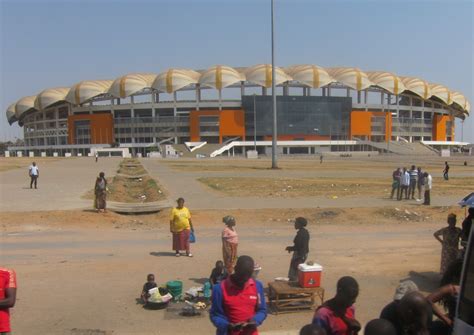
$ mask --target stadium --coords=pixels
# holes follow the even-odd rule
[[[23,97],[8,107],[6,116],[10,124],[16,122],[24,128],[24,146],[8,148],[13,154],[48,155],[89,155],[98,148],[120,147],[129,149],[132,154],[143,155],[156,151],[173,153],[210,156],[242,154],[249,150],[256,150],[261,154],[268,154],[271,150],[272,131],[271,64],[262,64],[246,68],[217,65],[205,70],[173,68],[160,73],[135,73],[124,75],[113,80],[84,80],[70,87],[49,88],[35,95]],[[275,69],[278,122],[278,151],[283,154],[316,154],[324,152],[361,151],[396,152],[415,151],[423,147],[428,151],[447,147],[458,148],[465,144],[454,141],[455,129],[455,118],[464,119],[469,115],[470,105],[464,95],[439,84],[431,83],[419,78],[399,76],[390,72],[361,70],[349,67],[324,68],[316,65],[297,65]]]

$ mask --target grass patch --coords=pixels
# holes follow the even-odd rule
[[[197,180],[214,190],[229,196],[245,197],[250,196],[267,197],[324,196],[330,198],[335,196],[339,197],[352,196],[372,196],[376,195],[381,196],[389,195],[391,188],[391,179],[370,179],[354,178],[350,179],[338,178],[303,178],[299,179],[283,178],[270,178],[234,177],[222,177],[210,178],[204,177]],[[451,178],[448,183],[441,178],[434,178],[433,183],[433,193],[437,195],[455,195],[462,191],[468,192],[468,190],[474,188],[474,179],[460,178]]]
[[[138,178],[130,178],[119,176],[118,175],[107,179],[108,185],[108,191],[107,200],[126,203],[144,203],[164,200],[166,197],[160,185],[152,178],[148,175],[146,170],[141,165],[137,159],[125,159],[120,165],[118,172],[119,174],[132,175],[132,176],[145,175],[145,176]],[[88,199],[94,199],[94,190],[90,190],[84,197]]]

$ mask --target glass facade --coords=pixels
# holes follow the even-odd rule
[[[352,106],[352,101],[350,97],[331,97],[309,96],[277,96],[278,135],[309,135],[330,136],[334,138],[343,137],[347,136],[350,125],[350,114]],[[254,130],[254,117],[256,118],[257,136],[271,136],[273,123],[272,100],[272,96],[242,96],[242,105],[245,112],[246,136],[253,136]],[[254,108],[256,112],[254,116]]]

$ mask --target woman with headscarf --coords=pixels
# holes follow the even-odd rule
[[[225,267],[228,273],[232,275],[237,258],[238,235],[235,229],[236,221],[233,216],[228,215],[223,218],[223,221],[226,226],[222,232],[222,241],[223,259]]]
[[[180,251],[182,250],[186,250],[186,256],[191,257],[193,256],[190,250],[190,245],[189,240],[191,231],[194,231],[192,223],[191,216],[190,212],[188,208],[184,207],[184,202],[185,202],[183,198],[179,198],[177,201],[177,206],[172,209],[170,215],[170,231],[173,236],[173,245],[172,247],[175,252],[177,257],[181,256]]]
[[[99,176],[96,180],[94,189],[95,195],[95,207],[98,213],[99,212],[105,212],[106,208],[107,181],[104,172],[100,172]]]
[[[308,231],[304,228],[307,224],[307,220],[302,217],[296,217],[294,225],[295,229],[298,231],[294,239],[294,245],[286,247],[286,251],[293,252],[288,275],[290,281],[298,281],[298,265],[303,263],[306,261],[309,250],[309,242],[310,236]]]

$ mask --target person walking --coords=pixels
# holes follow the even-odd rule
[[[267,314],[267,310],[263,286],[261,282],[252,278],[255,262],[250,256],[240,256],[237,261],[234,273],[220,283],[213,286],[212,295],[212,306],[210,310],[210,320],[217,329],[215,334],[219,335],[258,335],[257,327],[261,325],[266,318]]]
[[[30,167],[29,167],[30,185],[30,189],[32,189],[34,183],[34,188],[37,189],[37,181],[39,177],[39,168],[34,161]]]
[[[235,264],[237,259],[238,235],[235,229],[236,221],[233,216],[226,216],[222,219],[226,226],[222,233],[222,241],[223,259],[225,267],[227,270],[228,274],[232,274],[234,269]]]
[[[443,174],[444,180],[449,180],[449,173],[450,165],[449,167],[447,160],[445,163],[444,171],[443,169]]]
[[[306,261],[309,251],[309,244],[310,236],[308,231],[305,227],[307,226],[307,220],[302,217],[298,217],[295,219],[294,228],[298,231],[293,241],[295,245],[286,247],[285,251],[293,252],[293,255],[290,264],[288,275],[290,281],[298,281],[298,265],[303,263]]]
[[[15,306],[16,300],[17,287],[16,278],[16,274],[14,270],[0,267],[0,334],[10,334],[11,330],[10,319],[10,314],[9,309]]]
[[[96,180],[94,189],[95,191],[95,207],[97,212],[105,212],[106,210],[107,185],[107,181],[105,177],[105,173],[104,172],[100,172],[100,173]]]
[[[423,205],[430,205],[431,197],[430,199],[430,194],[432,187],[432,179],[431,175],[427,172],[425,172],[423,173],[424,181],[424,200]]]
[[[414,194],[415,196],[415,190],[417,187],[418,172],[414,164],[413,166],[412,164],[411,169],[409,172],[410,178],[408,194],[408,198],[410,198],[413,200],[415,200]]]
[[[410,183],[410,176],[406,168],[403,168],[403,170],[401,176],[401,189],[398,198],[398,200],[402,200],[403,196],[404,193],[405,195],[405,199],[408,199],[408,191]]]
[[[459,244],[461,236],[462,230],[456,226],[456,214],[450,213],[447,218],[448,227],[443,228],[435,232],[434,236],[442,245],[440,272],[443,275],[447,269],[452,262],[456,260],[459,255]]]
[[[396,190],[396,199],[400,198],[399,197],[400,191],[401,173],[401,169],[399,168],[398,168],[392,172],[392,189],[390,198],[393,199]]]
[[[417,180],[418,197],[417,201],[421,201],[423,192],[424,192],[424,180],[423,173],[421,167],[418,167],[417,170],[418,173]]]
[[[180,251],[182,250],[186,250],[186,256],[191,257],[193,256],[190,250],[190,245],[189,240],[191,231],[194,231],[191,218],[191,214],[188,208],[184,207],[184,199],[180,197],[177,200],[177,206],[172,209],[170,215],[170,232],[173,234],[172,247],[175,252],[177,257],[181,256]]]

